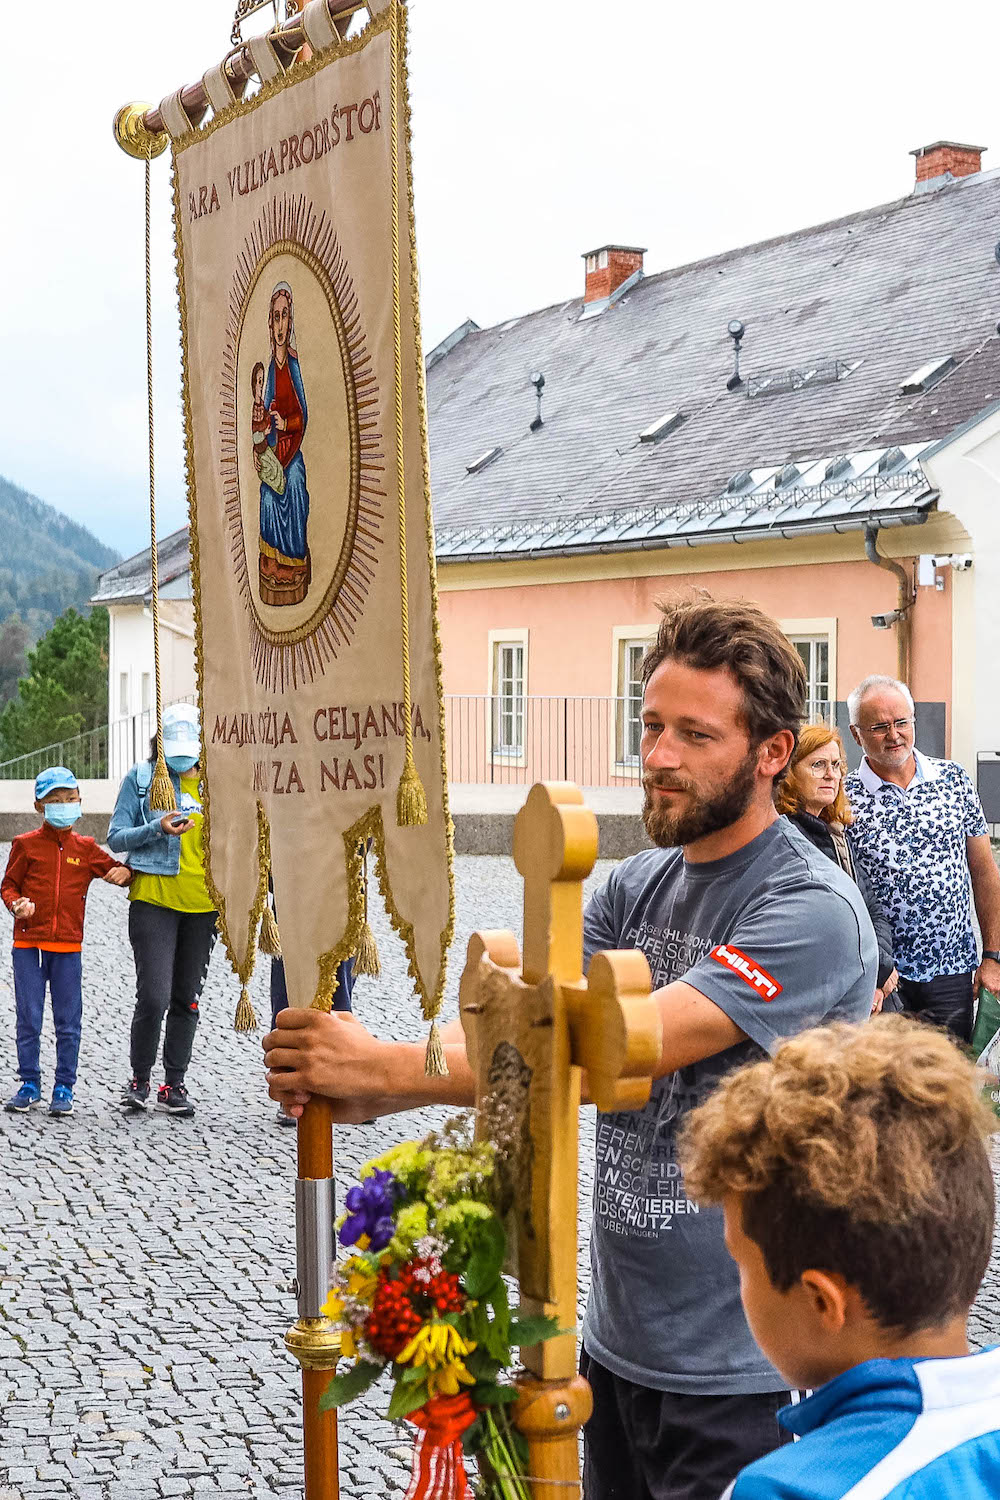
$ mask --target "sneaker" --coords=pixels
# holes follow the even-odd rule
[[[134,1077],[124,1088],[119,1101],[122,1106],[135,1112],[144,1112],[147,1107],[150,1086],[149,1081],[141,1082]]]
[[[6,1112],[26,1112],[40,1103],[41,1093],[39,1085],[32,1083],[23,1083],[17,1092],[5,1103],[4,1108]]]
[[[285,1112],[283,1108],[279,1105],[276,1116],[276,1122],[283,1127],[293,1127],[297,1126],[297,1120]]]
[[[181,1084],[170,1084],[164,1083],[158,1090],[155,1107],[156,1111],[184,1117],[194,1116],[195,1109],[189,1098],[186,1088]]]
[[[55,1085],[52,1095],[49,1108],[49,1114],[63,1116],[72,1114],[74,1105],[72,1088],[64,1085]]]

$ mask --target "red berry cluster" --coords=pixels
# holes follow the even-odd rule
[[[465,1297],[457,1274],[441,1270],[427,1278],[429,1264],[426,1260],[414,1259],[402,1268],[399,1280],[406,1288],[411,1297],[427,1299],[441,1316],[451,1312],[460,1313],[465,1309]]]
[[[366,1337],[375,1350],[393,1360],[423,1325],[424,1320],[413,1308],[407,1290],[401,1279],[389,1280],[380,1274],[371,1312],[365,1326]]]

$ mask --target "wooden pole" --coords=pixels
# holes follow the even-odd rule
[[[286,1337],[286,1346],[299,1361],[302,1371],[305,1500],[339,1500],[338,1435],[336,1410],[320,1411],[319,1400],[338,1364],[340,1337],[319,1310],[329,1290],[329,1263],[332,1258],[332,1212],[329,1225],[315,1220],[332,1206],[333,1153],[331,1100],[315,1095],[306,1106],[297,1126],[297,1290],[300,1318]]]
[[[290,57],[298,52],[306,42],[301,22],[297,14],[288,19],[280,26],[268,34]],[[240,45],[224,59],[225,70],[233,83],[242,84],[254,74],[254,65],[246,47]],[[181,101],[185,109],[195,117],[208,103],[203,82],[200,80],[182,89]],[[364,0],[327,0],[332,19],[343,22],[359,11],[367,8]],[[140,122],[143,128],[151,135],[159,135],[165,128],[158,107],[145,110]]]

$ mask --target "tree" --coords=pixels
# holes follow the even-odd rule
[[[26,674],[27,664],[25,652],[30,638],[28,630],[18,614],[12,614],[0,628],[0,708],[16,695],[18,680]]]
[[[17,695],[0,713],[0,760],[11,759],[106,723],[109,622],[106,609],[96,608],[86,617],[71,608],[63,613],[27,656],[28,674],[19,681]]]

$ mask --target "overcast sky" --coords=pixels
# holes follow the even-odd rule
[[[411,75],[417,220],[426,347],[471,315],[482,327],[583,292],[582,252],[609,241],[648,246],[645,269],[655,271],[905,195],[913,182],[911,148],[945,138],[1000,148],[995,7],[980,1],[950,7],[919,0],[844,0],[836,7],[724,0],[688,7],[671,0],[528,0],[522,5],[474,0],[411,0]],[[115,109],[132,98],[155,99],[199,75],[227,50],[234,0],[52,1],[18,6],[18,45],[8,50],[0,101],[0,138],[4,143],[0,270],[5,291],[0,396],[5,415],[0,473],[81,521],[127,555],[147,538],[141,166],[121,154],[110,135]],[[177,321],[169,219],[168,161],[154,163],[159,532],[162,537],[187,519],[182,479]]]

